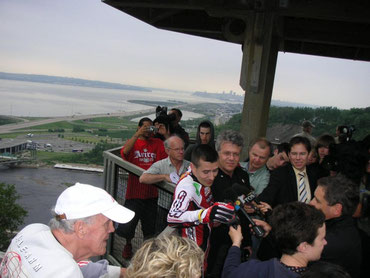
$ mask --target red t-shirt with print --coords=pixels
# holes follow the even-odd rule
[[[123,159],[140,167],[146,170],[155,162],[167,157],[167,153],[165,151],[163,142],[159,139],[155,138],[150,138],[147,140],[137,139],[134,145],[129,154],[125,156],[123,152],[125,145],[121,150],[121,155]],[[140,183],[139,178],[135,175],[129,174],[127,189],[126,194],[126,199],[143,199],[158,198],[158,193],[157,189],[154,185]]]

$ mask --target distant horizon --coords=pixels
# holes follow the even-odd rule
[[[100,0],[66,0],[60,1],[38,0],[0,0],[0,33],[1,37],[0,48],[0,71],[18,73],[27,72],[31,74],[59,76],[73,76],[88,80],[104,80],[105,82],[138,84],[146,88],[170,88],[176,92],[182,90],[186,92],[202,91],[219,93],[233,91],[240,95],[245,94],[240,85],[241,64],[243,53],[240,45],[158,29],[104,3]],[[357,61],[279,52],[273,85],[272,98],[284,101],[344,109],[370,107],[369,89],[370,85],[370,62]]]
[[[79,80],[83,81],[100,82],[108,84],[112,84],[116,85],[117,84],[125,86],[129,86],[140,87],[150,89],[170,91],[175,92],[195,93],[198,91],[192,91],[180,90],[168,88],[159,88],[145,87],[140,85],[136,85],[121,83],[116,83],[99,80],[86,79],[77,77],[69,77],[63,76],[49,75],[29,73],[23,73],[1,72],[0,70],[0,80],[9,80],[25,82],[43,83],[50,84],[61,85],[78,86],[94,88],[102,88],[98,86],[80,85],[76,85],[68,83],[67,84],[51,82],[46,81],[42,82],[34,80],[28,80],[4,78],[1,74],[5,73],[6,74],[18,75],[20,76],[25,75],[32,76],[49,77],[54,78],[52,77]],[[314,104],[310,104],[294,102],[277,99],[272,99],[271,106],[283,106],[285,102],[287,107],[308,107],[312,108],[325,107],[329,106],[321,106]],[[238,94],[231,90],[228,92],[210,92],[204,91],[205,93],[212,94],[219,94],[219,95],[235,93],[238,95],[236,96],[244,97],[244,95]],[[109,89],[118,89],[116,88],[103,87]],[[125,90],[133,90],[129,88],[130,89],[122,89]],[[283,103],[278,105],[276,103]],[[335,106],[330,106],[333,107]],[[351,109],[353,108],[348,108]]]

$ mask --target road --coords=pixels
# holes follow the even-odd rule
[[[2,125],[0,125],[0,134],[10,133],[15,130],[46,124],[58,122],[63,121],[72,121],[104,117],[118,117],[134,115],[139,114],[145,114],[152,113],[156,110],[154,108],[150,108],[144,110],[127,112],[111,113],[99,114],[83,115],[79,115],[60,117],[56,117],[47,119],[32,121],[26,121],[21,123]]]

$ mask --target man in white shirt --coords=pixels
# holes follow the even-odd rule
[[[103,255],[106,251],[106,245],[110,233],[114,232],[113,221],[120,223],[126,223],[134,217],[134,212],[119,205],[105,190],[86,184],[77,183],[62,192],[57,201],[54,210],[55,216],[49,221],[49,227],[43,224],[31,224],[22,229],[13,239],[0,266],[0,277],[6,278],[15,277],[59,278],[66,277],[84,277],[77,262],[87,259],[94,256]],[[115,273],[108,277],[123,277],[123,270],[119,268],[114,268]]]

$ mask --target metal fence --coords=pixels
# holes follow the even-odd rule
[[[128,179],[129,175],[133,175],[140,176],[145,170],[122,159],[120,155],[120,148],[116,148],[104,152],[104,182],[105,190],[111,194],[120,204],[124,205]],[[158,198],[157,202],[158,208],[154,211],[148,211],[149,217],[153,217],[155,220],[155,235],[160,233],[167,226],[166,217],[172,202],[172,199],[175,186],[171,183],[163,182],[161,183],[152,185],[158,189]],[[127,266],[128,262],[122,258],[122,251],[126,243],[126,239],[114,233],[112,233],[108,242],[106,257],[109,260],[111,264]],[[143,234],[141,230],[140,220],[135,231],[135,236],[132,240],[133,253],[141,246],[144,240]]]

